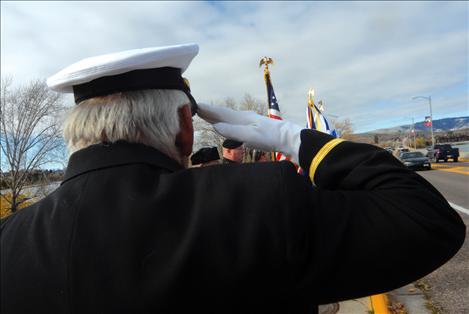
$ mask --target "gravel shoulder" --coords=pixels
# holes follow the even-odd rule
[[[469,314],[469,243],[468,236],[466,233],[466,240],[459,252],[447,263],[420,281],[428,285],[426,293],[429,297],[434,307],[442,314]],[[468,228],[469,225],[469,216],[464,214],[460,214]]]

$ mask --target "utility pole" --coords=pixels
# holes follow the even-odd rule
[[[432,148],[434,147],[435,143],[434,135],[433,130],[433,124],[432,109],[431,96],[428,97],[429,103],[430,115],[431,123],[430,127],[431,131],[432,143]]]
[[[413,134],[414,146],[415,151],[416,149],[416,133],[414,119],[412,116],[412,130]]]
[[[430,116],[430,120],[431,124],[430,125],[431,134],[432,144],[432,148],[434,147],[435,143],[434,135],[433,130],[433,122],[432,109],[431,96],[415,96],[411,98],[414,100],[420,98],[427,99],[429,103]]]

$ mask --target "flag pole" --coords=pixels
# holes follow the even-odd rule
[[[265,66],[264,71],[264,80],[266,85],[267,99],[267,104],[269,107],[270,98],[269,100],[268,85],[268,80],[270,80],[270,77],[269,64],[273,64],[274,63],[272,58],[264,56],[260,61],[259,63],[259,67]],[[271,160],[272,161],[276,161],[275,154],[275,152],[270,152]]]
[[[273,64],[273,59],[269,57],[263,57],[260,61],[259,63],[259,67],[265,66],[264,71],[264,80],[266,85],[267,97],[267,103],[269,106],[270,98],[269,100],[268,87],[268,80],[270,80],[270,77],[269,64]]]
[[[313,88],[310,88],[308,92],[308,98],[307,117],[307,128],[311,129],[315,128],[314,113],[313,115],[315,105],[314,102],[314,98],[315,92]]]

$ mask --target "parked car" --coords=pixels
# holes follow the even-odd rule
[[[427,157],[428,157],[436,162],[439,162],[439,160],[443,160],[445,162],[449,161],[447,160],[451,158],[454,162],[458,162],[459,154],[459,148],[453,148],[451,145],[447,144],[436,144],[434,147],[428,150]]]
[[[403,152],[399,155],[398,159],[408,168],[416,170],[421,169],[425,169],[429,170],[431,169],[431,165],[428,157],[426,157],[423,153],[419,152]]]
[[[409,149],[407,148],[402,147],[398,147],[393,153],[393,155],[398,158],[399,158],[402,153],[405,152],[409,152]]]

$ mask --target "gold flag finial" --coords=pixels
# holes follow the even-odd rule
[[[310,88],[308,92],[308,104],[311,108],[316,105],[315,104],[314,102],[315,90],[312,88]],[[323,102],[322,100],[319,100],[316,107],[321,113],[324,111],[324,107]]]
[[[269,64],[273,64],[274,63],[272,58],[268,57],[264,57],[260,60],[259,65],[260,68],[263,65],[265,65],[265,71],[268,71],[268,66]]]
[[[319,102],[318,100],[318,106],[317,106],[319,111],[322,113],[324,111],[324,107],[323,102],[321,99]]]
[[[308,92],[308,105],[311,107],[315,106],[314,105],[314,100],[315,90],[312,88],[310,88]]]

